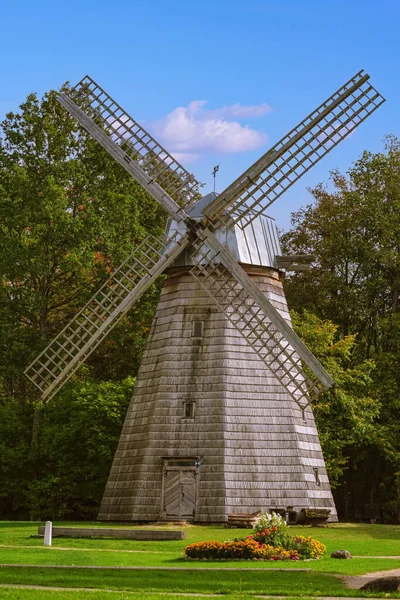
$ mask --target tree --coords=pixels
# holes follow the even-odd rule
[[[352,355],[356,340],[356,335],[341,337],[337,334],[339,327],[328,320],[323,320],[305,310],[301,314],[291,310],[293,326],[298,334],[335,380],[334,388],[323,393],[313,402],[313,409],[330,481],[333,488],[338,486],[351,458],[351,450],[355,447],[358,453],[366,440],[373,436],[381,408],[380,403],[370,393],[375,365],[372,360],[366,360],[358,364],[352,365]]]
[[[329,192],[322,184],[310,191],[314,198],[314,204],[301,209],[292,216],[292,229],[282,238],[287,252],[311,254],[317,258],[313,269],[308,273],[297,274],[286,283],[290,307],[306,307],[322,317],[331,318],[345,335],[357,332],[359,336],[359,348],[367,358],[384,342],[381,329],[381,319],[392,313],[397,313],[400,288],[400,142],[395,138],[388,138],[386,142],[386,153],[373,154],[365,152],[349,171],[347,178],[336,171],[332,173],[334,192]]]
[[[0,398],[0,470],[2,484],[0,490],[0,518],[25,518],[32,513],[46,519],[84,518],[95,519],[97,513],[120,434],[123,421],[133,390],[134,378],[128,378],[120,382],[98,382],[91,380],[68,383],[47,405],[39,407],[41,414],[36,453],[30,452],[30,428],[35,407],[33,402],[21,404],[10,398]]]
[[[53,438],[57,437],[46,418],[52,411],[38,402],[35,390],[23,374],[23,370],[107,278],[111,270],[118,266],[149,233],[158,236],[163,232],[166,216],[160,207],[66,112],[57,101],[57,92],[51,91],[41,99],[30,93],[18,112],[7,114],[1,125],[0,156],[0,412],[2,421],[0,425],[0,482],[0,515],[20,515],[30,509],[47,510],[45,498],[59,490],[59,514],[67,512],[62,506],[70,480],[61,481],[61,466],[54,463],[54,449],[49,440],[49,430]],[[81,382],[84,386],[91,372],[100,379],[108,378],[123,379],[136,373],[157,301],[159,287],[153,286],[125,319],[111,334],[104,349],[96,352],[82,372]],[[75,507],[75,514],[86,515],[97,501],[105,473],[96,468],[91,490],[87,486],[88,504],[84,506],[83,491],[80,496],[81,508]],[[92,459],[87,446],[75,444],[64,454],[70,465],[83,461],[85,450],[87,462]],[[48,463],[54,467],[51,473],[42,467]],[[125,396],[118,396],[126,410]],[[82,426],[86,427],[84,415],[81,411]],[[67,418],[68,410],[62,409],[63,418]],[[78,388],[72,386],[73,394],[78,394]],[[70,397],[72,405],[77,396]]]
[[[58,102],[56,92],[48,92],[41,101],[32,93],[22,105],[18,113],[9,113],[1,125],[3,134],[0,140],[0,273],[0,375],[4,393],[25,398],[29,388],[21,373],[30,361],[75,313],[109,274],[149,232],[161,235],[166,217],[155,201],[95,142],[68,115]],[[144,311],[143,322],[139,308],[134,315],[138,321],[136,345],[139,349],[131,366],[133,375],[138,366],[144,330],[149,327],[149,310]],[[116,333],[112,361],[118,363],[118,345],[121,337]],[[151,291],[146,301],[154,305],[157,295]],[[102,371],[97,364],[97,373]]]
[[[346,339],[356,336],[348,354],[348,364],[353,369],[358,369],[369,360],[373,360],[375,368],[370,375],[368,394],[380,408],[374,427],[345,449],[347,471],[340,475],[344,494],[353,494],[354,513],[362,514],[361,508],[354,505],[367,502],[378,503],[394,518],[400,518],[400,338],[399,334],[400,318],[399,296],[400,290],[400,141],[390,136],[385,143],[385,152],[374,154],[367,152],[349,169],[347,177],[337,172],[332,173],[333,192],[321,185],[310,191],[315,201],[292,216],[292,229],[283,236],[285,252],[312,254],[316,258],[311,271],[293,275],[286,280],[286,288],[289,306],[300,312],[305,309],[323,319],[330,319],[337,327],[338,333]],[[354,380],[355,386],[363,385],[363,377],[360,373]],[[324,418],[319,426],[324,430]]]

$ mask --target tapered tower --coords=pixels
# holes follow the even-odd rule
[[[225,522],[230,512],[252,512],[291,507],[298,512],[303,508],[330,508],[335,521],[336,513],[312,411],[309,405],[303,412],[266,365],[190,272],[194,265],[190,255],[195,251],[190,246],[168,271],[141,365],[99,514],[99,520],[134,520],[183,519],[201,522]],[[281,254],[274,220],[259,216],[244,232],[238,224],[230,229],[221,228],[216,235],[242,266],[252,280],[290,325],[290,319],[282,284],[283,272],[277,268],[276,256]],[[211,194],[199,202],[191,217],[201,219],[199,209],[217,197]],[[180,226],[172,220],[167,231],[168,237]]]

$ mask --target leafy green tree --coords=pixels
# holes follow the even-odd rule
[[[373,398],[380,411],[372,426],[366,430],[364,436],[355,437],[350,445],[345,444],[341,453],[345,458],[346,472],[340,473],[340,456],[334,461],[339,467],[338,476],[345,495],[353,496],[353,514],[363,514],[359,505],[367,502],[380,504],[392,518],[400,518],[400,337],[399,333],[400,319],[400,141],[393,137],[387,137],[384,152],[375,154],[367,152],[349,169],[346,177],[337,172],[332,173],[333,192],[321,185],[310,191],[315,202],[293,214],[292,229],[283,236],[286,252],[312,254],[315,258],[311,271],[292,275],[285,281],[289,305],[297,311],[306,310],[323,319],[330,319],[338,329],[338,333],[346,339],[356,336],[348,352],[348,366],[356,370],[372,360],[375,366],[366,380],[361,372],[354,379],[354,388],[365,388],[367,396]],[[331,415],[323,416],[319,424],[323,439],[325,423],[332,423]],[[333,443],[340,442],[340,427],[331,439]],[[348,405],[349,398],[345,398],[343,406]]]
[[[316,259],[311,271],[297,274],[289,279],[286,287],[290,306],[294,308],[306,308],[322,317],[332,319],[344,335],[358,333],[358,348],[366,358],[372,355],[375,349],[385,344],[385,339],[382,335],[381,320],[389,314],[398,312],[400,285],[400,142],[395,138],[388,138],[386,142],[386,153],[373,154],[365,152],[349,171],[347,178],[337,172],[332,172],[333,193],[321,185],[310,191],[315,202],[293,214],[291,230],[284,235],[283,242],[287,252],[312,254]]]
[[[133,390],[134,378],[128,378],[120,382],[100,382],[92,381],[68,383],[48,404],[40,407],[40,424],[36,452],[30,452],[30,430],[34,409],[33,403],[18,404],[14,399],[4,397],[0,399],[0,470],[2,484],[0,488],[0,518],[25,518],[29,515],[36,515],[42,519],[95,519],[119,438],[123,421]]]
[[[150,232],[157,237],[163,233],[166,215],[159,206],[66,112],[57,101],[57,92],[52,91],[40,98],[31,93],[17,112],[7,114],[0,126],[0,410],[2,421],[0,425],[0,480],[2,484],[0,495],[0,514],[26,514],[27,510],[46,510],[45,498],[59,490],[59,500],[52,496],[60,514],[67,511],[62,508],[68,493],[72,499],[80,496],[81,508],[72,502],[76,514],[92,510],[105,474],[95,469],[91,491],[85,487],[89,499],[85,509],[83,496],[66,488],[72,481],[61,482],[61,466],[55,463],[48,437],[50,422],[45,419],[51,408],[43,408],[36,398],[36,391],[23,374],[25,367],[75,314],[110,274]],[[136,374],[160,289],[154,285],[132,311],[111,334],[105,346],[92,355],[80,377],[83,384],[89,372],[99,379],[123,379]],[[79,445],[75,444],[64,454],[70,465],[76,464]],[[49,462],[55,467],[50,474],[42,467]],[[84,414],[79,414],[85,427]]]
[[[33,407],[29,402],[19,402],[14,398],[0,395],[0,519],[23,518],[28,516],[27,499],[27,493],[30,471],[29,463]]]
[[[29,388],[21,374],[24,368],[45,344],[75,313],[109,274],[149,232],[160,236],[165,222],[165,215],[156,202],[95,142],[77,124],[58,103],[56,92],[49,92],[40,101],[35,94],[30,94],[17,113],[9,113],[1,124],[0,155],[0,344],[0,372],[4,393],[25,396]],[[135,327],[139,339],[149,325],[149,309],[144,314],[145,323]],[[139,340],[135,343],[139,349],[130,368],[134,374],[143,345]],[[119,353],[116,349],[109,361],[118,362]],[[153,292],[150,302],[153,306],[157,296]],[[141,312],[137,309],[135,317],[141,322]],[[116,334],[114,347],[118,346],[120,337]]]
[[[313,402],[313,410],[332,488],[339,486],[341,478],[349,463],[352,448],[357,448],[358,453],[366,441],[374,436],[376,424],[381,408],[380,403],[369,393],[373,381],[372,376],[376,366],[372,360],[366,360],[358,364],[352,364],[352,355],[356,340],[356,335],[341,337],[337,334],[339,327],[329,320],[323,320],[305,310],[301,313],[290,312],[295,330],[335,380],[334,388],[323,393]]]

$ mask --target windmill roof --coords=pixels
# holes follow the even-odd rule
[[[189,216],[194,219],[203,218],[204,215],[202,213],[205,208],[219,195],[213,191],[199,199],[192,209],[189,212]]]

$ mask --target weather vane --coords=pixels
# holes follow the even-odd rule
[[[216,175],[219,170],[219,166],[220,166],[219,164],[214,166],[212,174],[214,179],[214,190],[213,190],[215,193],[216,179]]]

